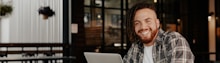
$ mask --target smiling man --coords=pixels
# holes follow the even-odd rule
[[[180,34],[176,32],[166,31],[168,32],[163,31],[160,27],[160,22],[156,14],[154,5],[149,4],[145,3],[139,3],[135,5],[129,10],[129,11],[127,15],[127,20],[126,25],[128,36],[131,42],[133,42],[131,47],[127,53],[127,55],[125,55],[123,59],[124,63],[194,63],[194,56],[192,52],[186,39]]]

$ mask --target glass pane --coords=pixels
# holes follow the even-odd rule
[[[130,8],[136,3],[143,1],[150,3],[154,3],[154,0],[128,0],[128,7]],[[156,1],[157,1],[158,0],[156,0]]]
[[[99,49],[102,43],[102,36],[101,38],[102,34],[102,29],[101,22],[102,24],[101,15],[101,9],[99,8],[95,8],[85,7],[84,10],[85,8],[84,15],[85,13],[84,18],[85,33],[86,45],[86,49],[85,51],[95,52],[99,52]]]
[[[84,21],[85,27],[90,27],[91,25],[91,17],[90,8],[86,8],[85,6],[84,10],[85,9]]]
[[[105,7],[110,8],[121,8],[121,0],[105,0]]]
[[[91,0],[84,0],[84,5],[88,5],[89,6],[91,2]]]
[[[105,34],[104,32],[105,36],[105,40],[106,52],[118,52],[121,50],[117,47],[120,47],[121,41],[121,15],[120,10],[112,10],[106,9],[105,12],[105,18],[106,16],[105,23]],[[115,45],[115,44],[119,44],[120,45]]]

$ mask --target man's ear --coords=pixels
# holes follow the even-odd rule
[[[160,27],[160,23],[159,19],[156,19],[157,28],[159,29]]]

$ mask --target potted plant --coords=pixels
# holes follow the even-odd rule
[[[12,10],[12,6],[8,5],[0,4],[0,16],[4,16],[11,13],[13,9]]]
[[[47,17],[50,17],[54,15],[56,13],[48,6],[44,7],[40,7],[39,12],[38,10],[39,14],[42,14],[43,15],[43,19],[45,19],[45,20],[49,18]]]

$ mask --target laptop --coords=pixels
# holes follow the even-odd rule
[[[121,55],[116,53],[103,53],[89,52],[84,52],[85,58],[86,56],[87,63],[123,63],[123,61]]]

